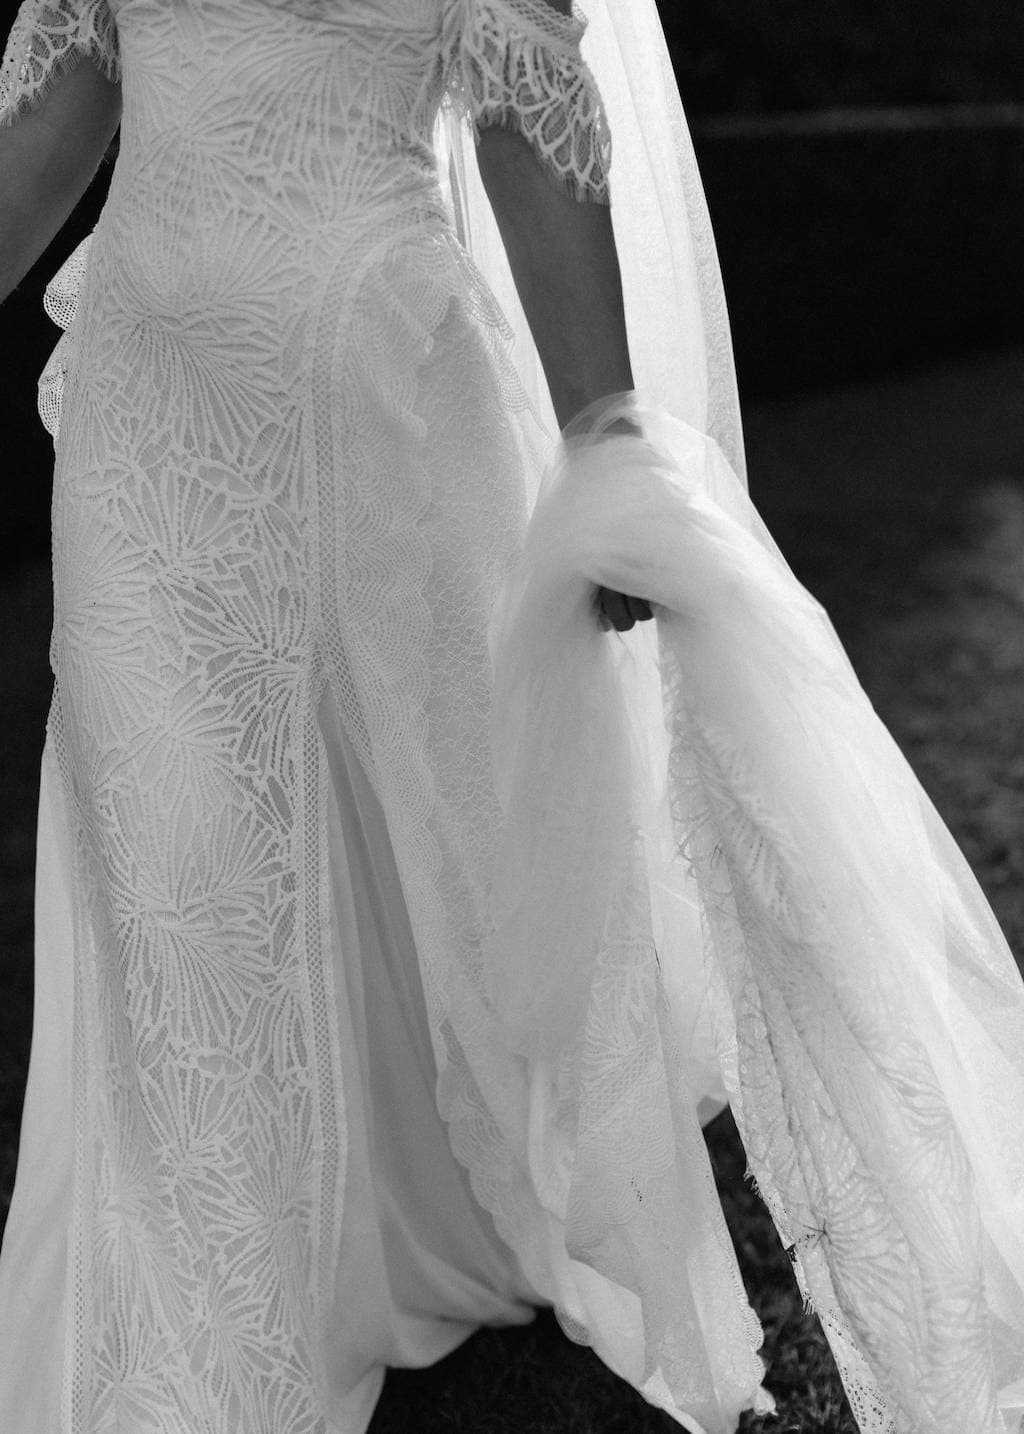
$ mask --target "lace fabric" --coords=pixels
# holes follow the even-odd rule
[[[463,102],[477,129],[492,126],[511,128],[524,135],[547,170],[573,198],[609,203],[610,137],[598,88],[581,54],[581,42],[586,26],[580,15],[563,16],[543,0],[475,0],[472,22],[463,28],[457,77],[464,90]]]
[[[115,20],[106,0],[23,0],[10,34],[0,66],[0,125],[11,124],[18,117],[40,104],[57,78],[74,67],[83,56],[88,56],[107,77],[115,80],[119,74],[119,58]]]

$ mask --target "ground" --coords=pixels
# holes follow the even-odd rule
[[[886,383],[753,407],[746,413],[752,492],[798,575],[827,607],[868,692],[971,862],[1020,961],[1024,945],[1024,353],[971,357]],[[672,1426],[561,1335],[550,1317],[525,1330],[481,1333],[431,1372],[390,1375],[371,1434],[666,1434]],[[32,868],[38,759],[48,698],[49,576],[39,565],[19,568],[0,579],[0,627],[6,686],[6,742],[0,749],[0,780],[5,808],[0,924],[4,1001],[0,1009],[0,1214],[9,1200],[30,1028]],[[766,1328],[767,1382],[778,1400],[778,1417],[743,1421],[749,1434],[855,1434],[827,1348],[795,1292],[787,1260],[756,1197],[743,1180],[743,1158],[728,1114],[709,1128],[709,1147],[748,1286]]]

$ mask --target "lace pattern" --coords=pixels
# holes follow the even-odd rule
[[[88,255],[92,240],[90,235],[79,244],[47,286],[44,296],[44,307],[48,317],[64,331],[45,366],[38,381],[38,409],[43,425],[56,442],[59,432],[64,389],[74,364],[75,336],[74,323],[78,310],[80,292],[86,276]]]
[[[49,729],[76,825],[80,946],[68,957],[78,979],[75,1084],[78,1100],[64,1427],[82,1434],[115,1427],[320,1434],[347,1421],[334,1412],[326,1337],[337,1274],[350,1092],[342,1087],[324,849],[326,762],[314,710],[327,663],[345,720],[357,739],[393,723],[407,766],[381,761],[407,796],[430,762],[419,709],[433,617],[422,592],[439,560],[417,527],[433,478],[419,460],[425,433],[437,439],[437,463],[465,487],[458,440],[445,449],[450,393],[468,388],[434,340],[447,312],[470,309],[457,256],[436,236],[444,221],[422,154],[439,98],[433,0],[358,29],[269,7],[248,52],[259,94],[226,61],[244,33],[235,8],[197,7],[208,22],[184,33],[176,6],[121,14],[137,77],[109,199],[89,253],[89,282],[55,285],[49,307],[74,333],[54,493],[56,695]],[[179,134],[205,137],[187,167],[146,105],[147,81],[167,89]],[[175,79],[188,68],[203,72],[206,109]],[[479,449],[490,450],[498,397],[487,396]],[[455,609],[446,627],[457,653],[470,618]],[[354,601],[332,603],[330,580],[344,572]],[[195,194],[223,162],[236,181]],[[296,123],[292,103],[299,90],[320,98]],[[253,121],[217,131],[218,106]],[[434,375],[433,400],[421,412],[422,371]],[[343,452],[324,444],[332,421],[342,424]],[[320,570],[314,536],[351,547],[326,551]],[[516,526],[489,504],[504,541]],[[487,541],[471,523],[468,545],[479,555]],[[256,145],[266,132],[280,137],[270,156]],[[471,563],[453,566],[472,590]],[[473,364],[464,333],[454,350]]]
[[[75,67],[83,56],[88,56],[108,78],[118,79],[120,66],[117,32],[114,18],[106,0],[24,0],[17,14],[0,66],[0,125],[8,125],[41,103],[58,78]]]
[[[546,170],[573,198],[609,204],[610,136],[597,86],[579,48],[587,24],[578,12],[566,17],[541,0],[476,0],[472,8],[472,21],[463,28],[457,78],[464,91],[463,103],[478,130],[492,126],[513,129],[526,137]]]

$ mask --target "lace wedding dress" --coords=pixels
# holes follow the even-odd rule
[[[90,252],[50,292],[69,329],[43,388],[47,414],[60,421],[54,494],[54,697],[43,762],[38,857],[36,1016],[18,1176],[0,1267],[0,1428],[32,1434],[355,1434],[368,1424],[386,1366],[433,1362],[481,1324],[527,1321],[538,1304],[694,1434],[732,1432],[744,1407],[766,1408],[759,1338],[714,1191],[699,1122],[730,1099],[757,1179],[830,1338],[863,1430],[1002,1434],[1024,1369],[1024,995],[1010,956],[969,874],[858,689],[825,619],[788,573],[749,506],[713,249],[687,155],[676,98],[644,139],[642,117],[668,70],[651,5],[589,4],[596,82],[581,57],[582,22],[532,0],[27,0],[7,49],[0,99],[13,122],[84,54],[123,84],[120,156]],[[567,441],[525,529],[545,459],[545,398],[497,243],[466,140],[473,122],[520,128],[555,181],[585,203],[608,199],[645,237],[620,243],[639,371],[660,406],[610,402]],[[589,606],[595,580],[653,597],[660,621],[624,642],[599,632]],[[626,404],[644,438],[606,432]]]

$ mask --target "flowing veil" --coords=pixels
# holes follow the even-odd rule
[[[512,820],[531,771],[573,773],[581,811],[579,834],[614,820],[628,781],[574,761],[578,749],[605,751],[619,738],[607,709],[617,703],[622,731],[673,732],[668,772],[683,872],[671,879],[683,904],[687,882],[696,882],[721,1069],[752,1169],[830,1344],[861,1429],[872,1434],[935,1434],[950,1427],[1017,1431],[1024,1408],[1024,1143],[1024,991],[1011,954],[964,859],[861,690],[824,613],[794,579],[746,496],[742,433],[725,299],[705,198],[654,0],[580,0],[589,25],[582,48],[605,102],[612,139],[611,193],[634,372],[642,402],[609,400],[570,429],[538,491],[523,558],[496,619],[497,759]],[[475,165],[471,132],[448,113],[439,140],[460,236],[509,318],[521,379],[553,433],[557,430],[542,372]],[[528,811],[508,868],[532,860],[550,913],[531,903],[531,930],[572,929],[563,894],[572,889],[572,840],[544,841],[545,824]],[[589,636],[588,594],[595,582],[653,599],[659,636],[637,630],[626,647]],[[558,999],[554,972],[534,970],[501,992],[513,1030],[538,987]],[[601,440],[601,429],[624,412],[642,416],[645,439]],[[601,682],[605,696],[589,733],[575,720]]]
[[[612,213],[621,268],[631,355],[637,386],[647,398],[714,438],[739,476],[745,473],[742,432],[727,311],[715,243],[696,160],[654,0],[584,0],[578,7],[589,22],[582,47],[603,99],[612,136]],[[460,238],[498,300],[515,333],[514,355],[526,390],[552,433],[557,427],[540,364],[478,172],[471,131],[451,109],[443,111],[438,136],[440,171],[449,178],[450,195]]]

